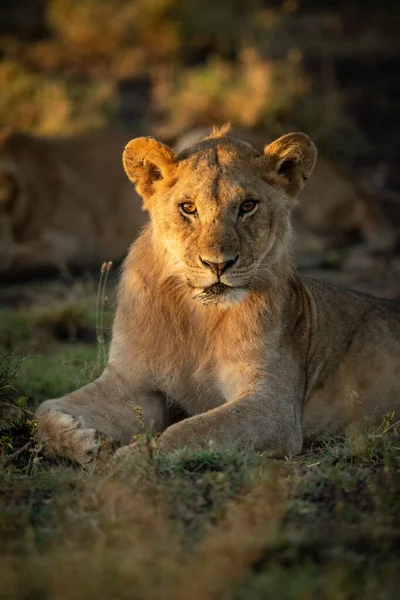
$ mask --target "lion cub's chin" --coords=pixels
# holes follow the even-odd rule
[[[229,308],[243,301],[247,294],[247,290],[242,288],[229,286],[222,283],[217,283],[205,288],[194,288],[192,297],[195,300],[207,306],[211,305],[220,308]]]

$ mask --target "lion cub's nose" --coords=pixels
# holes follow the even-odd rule
[[[208,260],[204,260],[201,256],[199,257],[202,264],[208,267],[219,279],[223,273],[237,262],[239,255],[236,255],[236,257],[227,261],[219,263],[215,263]]]

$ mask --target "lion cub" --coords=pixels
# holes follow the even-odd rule
[[[144,422],[161,434],[157,442],[161,451],[169,452],[181,447],[196,450],[209,446],[248,445],[280,457],[300,453],[304,438],[379,421],[384,413],[400,410],[400,314],[396,304],[310,280],[300,280],[294,270],[291,254],[291,212],[297,197],[314,168],[317,152],[311,140],[303,133],[291,133],[266,146],[263,153],[229,135],[228,127],[214,130],[208,138],[176,155],[170,148],[151,138],[135,138],[124,148],[123,165],[152,219],[130,250],[123,269],[108,366],[98,380],[62,398],[47,401],[38,408],[40,436],[48,451],[82,463],[89,461],[98,447],[97,434],[101,433],[126,446],[141,429],[134,407],[141,405]],[[188,416],[174,423],[177,406]]]

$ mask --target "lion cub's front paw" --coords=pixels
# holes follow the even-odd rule
[[[49,411],[39,416],[38,438],[38,442],[43,445],[44,454],[61,456],[83,465],[88,463],[93,460],[96,455],[100,445],[100,441],[96,430],[85,426],[85,422],[83,417],[77,417],[54,411]]]
[[[137,451],[137,442],[134,442],[134,443],[120,447],[113,455],[113,459],[120,460],[118,459],[123,459],[130,456]]]
[[[198,417],[191,417],[193,418],[181,421],[172,425],[165,430],[158,439],[157,442],[158,449],[163,453],[170,453],[180,449],[184,449],[192,451],[198,451],[210,445],[212,445],[207,440],[206,436],[201,428],[201,423]]]

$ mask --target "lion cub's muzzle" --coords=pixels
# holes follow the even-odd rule
[[[239,255],[237,254],[234,258],[226,260],[223,262],[214,262],[208,259],[206,259],[199,255],[200,262],[214,273],[217,277],[219,282],[222,275],[238,261]]]
[[[187,280],[191,289],[196,290],[194,297],[201,300],[206,303],[221,303],[230,304],[239,301],[243,296],[243,289],[246,282],[243,273],[241,263],[241,255],[235,250],[229,253],[225,252],[214,253],[208,252],[204,249],[195,259],[190,261],[193,270],[191,271]]]
[[[234,282],[236,280],[234,267],[239,263],[239,253],[233,256],[221,255],[212,257],[209,255],[203,254],[198,256],[198,264],[202,269],[202,276],[198,278],[196,288],[202,291],[196,297],[201,299],[205,303],[210,303],[220,302],[221,300],[228,301],[236,286]]]

